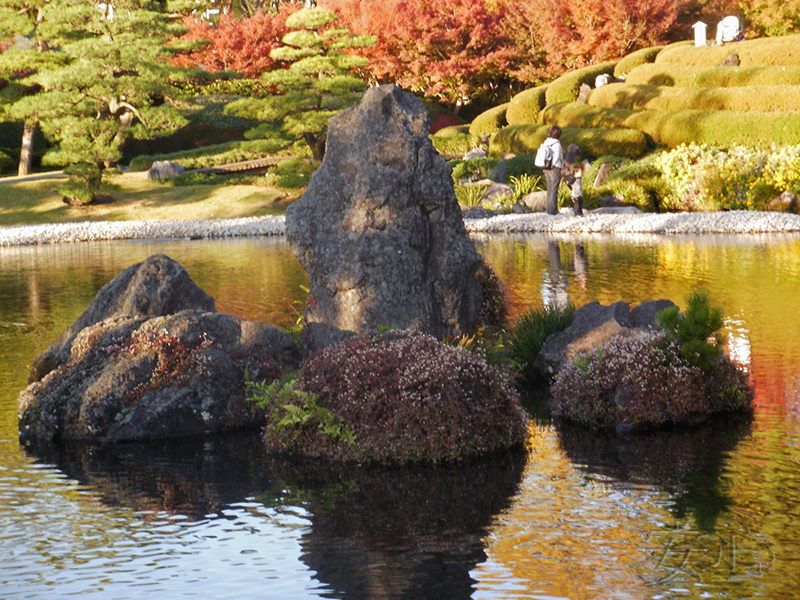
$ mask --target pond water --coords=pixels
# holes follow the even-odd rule
[[[325,465],[276,461],[264,456],[255,435],[115,446],[18,444],[16,396],[26,384],[28,366],[86,307],[100,288],[124,268],[160,251],[179,261],[225,312],[286,326],[298,318],[308,280],[282,239],[88,243],[0,249],[0,598],[304,598],[658,599],[663,598],[800,598],[800,266],[800,238],[784,236],[627,237],[477,236],[476,244],[508,286],[513,315],[534,306],[571,300],[575,305],[668,298],[683,306],[686,294],[702,288],[725,312],[729,351],[750,367],[756,387],[756,415],[752,421],[720,420],[696,430],[625,439],[560,428],[540,418],[530,418],[530,452],[453,467],[401,469],[334,469]]]

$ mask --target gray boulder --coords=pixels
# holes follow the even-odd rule
[[[186,172],[186,169],[182,165],[168,161],[155,161],[146,173],[148,179],[155,180],[165,179],[175,177]]]
[[[461,212],[454,193],[450,167],[434,149],[428,137],[428,118],[421,102],[393,84],[369,88],[359,105],[344,111],[330,119],[325,159],[313,176],[302,198],[286,210],[286,235],[312,283],[304,318],[305,324],[320,323],[356,333],[375,332],[380,325],[419,329],[438,337],[476,331],[483,291],[474,274],[482,261],[464,227]]]
[[[626,335],[636,328],[658,328],[655,318],[657,312],[674,305],[670,300],[656,300],[642,303],[631,311],[629,304],[625,302],[617,302],[607,307],[596,302],[587,304],[575,311],[572,324],[566,329],[548,337],[534,363],[534,367],[548,377],[555,375],[566,361],[572,360],[579,352],[585,352],[593,349],[618,335]]]
[[[522,197],[522,203],[529,209],[534,212],[546,212],[546,191],[535,191],[537,192],[532,192]]]
[[[18,399],[19,429],[22,438],[118,441],[193,435],[261,425],[264,414],[245,399],[245,372],[252,381],[270,381],[299,365],[299,351],[291,336],[271,325],[246,321],[230,315],[214,312],[213,299],[197,288],[179,264],[160,254],[124,271],[102,289],[89,308],[58,341],[47,362],[52,367],[21,392]],[[192,303],[209,309],[183,307]],[[158,273],[174,275],[159,280]]]
[[[207,311],[215,311],[214,299],[197,286],[181,265],[163,254],[158,254],[125,269],[99,291],[96,297],[78,319],[45,351],[34,360],[29,377],[29,383],[37,380],[69,360],[73,341],[78,333],[87,327],[108,319],[123,317],[152,317],[176,313],[188,309]]]
[[[481,198],[481,204],[490,209],[496,209],[510,202],[513,198],[514,192],[514,188],[508,184],[493,182],[484,192]]]

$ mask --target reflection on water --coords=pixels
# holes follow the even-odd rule
[[[715,421],[695,430],[626,439],[563,428],[533,418],[528,456],[509,456],[456,467],[421,469],[339,469],[267,459],[255,435],[142,445],[19,446],[15,401],[27,378],[27,365],[81,313],[102,286],[127,266],[159,251],[178,260],[224,312],[285,325],[296,319],[308,280],[282,239],[121,242],[0,249],[0,578],[3,598],[101,597],[106,598],[174,597],[377,598],[799,598],[800,438],[800,237],[535,236],[479,237],[478,246],[508,286],[513,315],[542,304],[628,301],[668,298],[682,306],[687,293],[703,288],[725,312],[729,351],[749,367],[756,385],[756,413],[753,422]]]

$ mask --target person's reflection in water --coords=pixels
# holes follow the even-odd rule
[[[582,290],[585,290],[587,285],[587,267],[584,243],[579,241],[575,243],[573,258],[574,272],[576,285]]]
[[[562,269],[561,263],[560,246],[557,241],[548,241],[549,273],[549,285],[545,291],[545,305],[551,305],[557,307],[564,307],[568,305],[570,300],[567,288],[567,281]]]

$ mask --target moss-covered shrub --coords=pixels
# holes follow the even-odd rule
[[[794,145],[800,142],[800,112],[779,112],[771,113],[687,110],[681,111],[633,111],[625,109],[602,108],[574,102],[547,107],[543,113],[543,118],[546,122],[559,124],[562,128],[621,128],[632,129],[646,134],[656,146],[674,148],[683,143],[707,144],[725,148],[738,144],[756,147],[776,145]],[[624,156],[630,155],[613,150],[612,153]]]
[[[681,357],[679,344],[659,331],[648,330],[616,337],[595,349],[578,355],[562,368],[553,387],[552,406],[554,416],[588,425],[603,427],[626,425],[641,427],[658,427],[675,424],[692,423],[718,413],[750,411],[753,394],[747,382],[747,375],[725,357],[711,371],[705,371],[691,365]]]
[[[760,38],[719,46],[710,46],[696,47],[692,45],[670,46],[660,53],[655,60],[656,63],[668,63],[702,67],[712,67],[721,63],[732,53],[736,53],[739,57],[741,66],[766,65],[800,66],[800,34],[783,36]]]
[[[509,103],[504,103],[485,111],[474,118],[469,128],[469,133],[475,136],[479,136],[493,133],[503,127],[507,124],[506,117],[506,111],[508,107]]]
[[[552,113],[546,108],[547,122],[555,122],[562,126],[561,142],[564,147],[574,142],[580,147],[583,158],[591,158],[610,153],[629,158],[635,158],[643,155],[648,147],[647,138],[641,132],[620,127],[616,128],[603,128],[599,125],[585,127],[563,126],[559,113]],[[490,153],[498,155],[504,152],[512,152],[516,154],[535,154],[536,150],[546,138],[549,126],[520,125],[506,127],[493,136],[490,142]]]
[[[756,66],[731,68],[727,67],[698,67],[667,63],[642,64],[633,69],[626,79],[627,83],[664,86],[687,87],[727,87],[773,85],[800,85],[800,66]]]
[[[800,109],[800,86],[749,86],[725,88],[682,88],[621,83],[614,83],[593,90],[588,100],[588,104],[604,108],[618,108],[634,110],[684,110],[688,109],[773,112],[786,111],[795,111]]]
[[[480,147],[482,143],[479,136],[468,134],[458,134],[449,136],[432,135],[430,138],[434,147],[439,153],[447,155],[463,155],[476,148]]]
[[[633,69],[641,64],[652,63],[656,61],[656,58],[665,47],[663,46],[643,48],[627,55],[618,62],[614,70],[614,76],[618,78],[625,77]]]
[[[428,335],[414,331],[391,331],[379,336],[360,336],[320,351],[305,362],[295,384],[298,394],[267,403],[268,416],[264,436],[265,442],[272,451],[340,461],[367,463],[436,463],[463,460],[523,445],[526,438],[526,420],[508,375],[487,363],[483,357],[458,346],[448,346]],[[343,433],[339,436],[325,433],[325,424]],[[287,411],[309,418],[286,420]]]
[[[537,123],[539,114],[546,104],[545,96],[548,85],[541,85],[521,92],[513,97],[509,103],[506,113],[506,120],[508,125],[531,124]]]
[[[548,105],[575,101],[578,96],[581,85],[585,83],[593,87],[596,77],[603,74],[612,74],[618,62],[612,61],[589,66],[566,73],[549,84],[546,90],[546,104]]]

